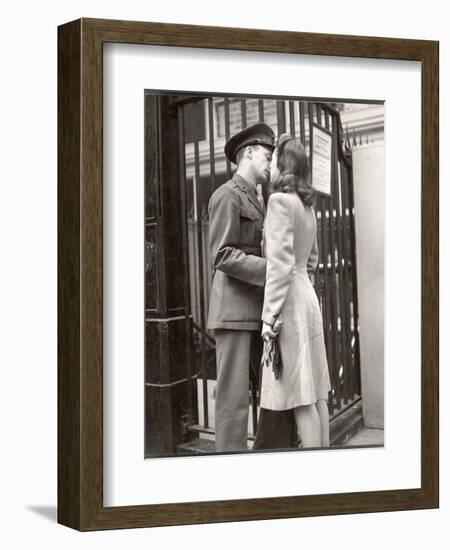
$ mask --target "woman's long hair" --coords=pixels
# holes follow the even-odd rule
[[[278,170],[274,178],[270,183],[270,193],[279,192],[296,192],[299,196],[305,205],[310,206],[313,204],[314,192],[310,182],[309,164],[305,149],[300,140],[287,134],[282,134],[278,140],[277,149],[276,165]]]

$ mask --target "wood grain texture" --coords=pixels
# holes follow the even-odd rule
[[[433,43],[428,49],[422,63],[422,272],[422,419],[422,487],[426,492],[430,502],[437,506],[439,499],[439,346],[439,52],[438,43]]]
[[[81,315],[80,337],[81,341],[80,386],[82,408],[80,416],[81,460],[80,468],[81,490],[83,505],[80,512],[82,530],[97,515],[102,506],[103,478],[102,458],[103,454],[103,380],[102,376],[103,362],[103,202],[102,194],[103,186],[103,164],[102,160],[103,142],[102,111],[102,43],[95,38],[95,34],[82,24],[81,111],[81,194],[80,229],[82,246],[80,259]]]
[[[60,27],[58,34],[58,522],[78,528],[80,524],[81,497],[80,490],[80,427],[81,417],[80,388],[80,250],[81,246],[80,233],[80,152],[79,146],[81,127],[80,123],[81,99],[79,92],[81,72],[81,21]]]
[[[432,41],[371,37],[351,36],[314,33],[300,33],[296,32],[184,25],[127,21],[116,21],[97,19],[82,19],[83,25],[91,29],[105,41],[141,44],[153,44],[171,46],[233,50],[241,50],[335,56],[389,59],[418,60],[418,56],[425,55]]]
[[[58,110],[59,123],[58,212],[59,293],[58,356],[58,518],[61,523],[80,530],[88,530],[235,521],[430,508],[438,506],[438,140],[438,43],[429,41],[317,34],[88,19],[82,19],[59,27]],[[209,502],[104,508],[102,496],[103,475],[102,388],[102,242],[102,46],[104,42],[143,44],[385,59],[414,60],[422,62],[422,485],[420,489]]]

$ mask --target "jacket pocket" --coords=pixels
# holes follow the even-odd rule
[[[231,321],[260,322],[261,318],[262,305],[264,294],[264,289],[238,280],[231,277],[227,277],[223,289],[222,312],[222,317],[224,321]]]
[[[247,220],[254,221],[258,220],[261,216],[261,214],[255,209],[248,207],[244,208],[241,208],[240,212],[240,216],[243,218]]]
[[[240,215],[240,245],[260,248],[263,220],[262,215],[255,209],[249,206],[241,208]]]

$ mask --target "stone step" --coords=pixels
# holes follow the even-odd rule
[[[187,429],[191,432],[193,432],[199,434],[203,434],[207,436],[211,436],[213,439],[215,435],[215,429],[211,427],[207,427],[207,428],[201,425],[192,425]],[[255,439],[254,435],[248,434],[247,439],[251,441]]]
[[[364,426],[362,410],[362,402],[359,400],[341,413],[333,418],[330,423],[330,446],[342,446]]]
[[[178,445],[177,450],[177,454],[210,454],[215,453],[215,449],[214,440],[212,439],[197,438],[189,442]]]

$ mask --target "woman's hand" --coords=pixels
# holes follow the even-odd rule
[[[282,315],[278,316],[273,326],[270,325],[264,322],[263,323],[261,337],[262,335],[263,340],[266,340],[270,338],[274,338],[277,336],[281,329],[282,324],[282,320],[281,316]]]
[[[261,335],[264,341],[268,341],[269,339],[274,338],[276,337],[276,333],[273,331],[273,327],[272,326],[268,324],[263,322],[262,330]]]
[[[281,315],[280,313],[277,317],[273,326],[273,331],[277,336],[280,331],[283,323],[283,320]]]

